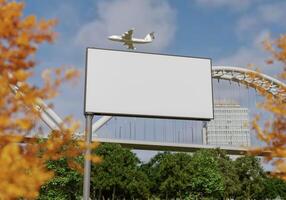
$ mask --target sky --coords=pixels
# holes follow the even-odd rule
[[[261,42],[267,38],[275,38],[286,32],[286,0],[182,0],[178,1],[170,0],[88,0],[81,1],[77,0],[43,0],[39,1],[33,0],[25,0],[26,5],[24,15],[34,14],[39,18],[55,18],[59,22],[55,29],[58,34],[57,39],[53,45],[41,45],[36,56],[38,66],[32,82],[36,84],[41,84],[39,73],[47,67],[72,66],[80,70],[82,74],[77,85],[66,85],[61,88],[60,95],[52,102],[57,113],[62,117],[72,114],[76,119],[84,120],[83,112],[84,76],[85,57],[86,47],[108,48],[126,50],[121,44],[107,40],[107,36],[115,34],[119,35],[131,28],[135,28],[134,37],[143,37],[150,32],[155,32],[155,39],[153,43],[144,45],[137,45],[136,50],[145,52],[162,53],[189,56],[210,57],[213,65],[228,66],[238,66],[245,67],[249,64],[255,64],[262,72],[275,77],[282,66],[278,63],[271,67],[266,65],[265,61],[270,55],[263,50]],[[231,87],[224,93],[234,94]]]

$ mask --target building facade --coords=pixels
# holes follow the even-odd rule
[[[250,139],[249,119],[248,112],[248,108],[243,108],[238,104],[234,102],[229,102],[223,101],[225,102],[215,102],[214,111],[214,119],[209,122],[205,122],[203,126],[203,143],[205,144],[217,146],[251,146]]]

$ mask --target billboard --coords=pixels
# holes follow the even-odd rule
[[[92,48],[87,48],[85,87],[85,95],[84,112],[99,115],[126,116],[147,117],[185,119],[195,119],[206,120],[213,119],[213,99],[211,69],[211,59],[203,58],[168,55],[113,50]]]

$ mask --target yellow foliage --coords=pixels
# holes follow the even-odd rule
[[[15,143],[10,143],[1,148],[0,154],[0,163],[6,165],[1,165],[0,182],[0,199],[13,199],[18,197],[35,198],[38,196],[38,192],[41,185],[43,184],[53,176],[53,173],[48,171],[44,168],[44,164],[42,159],[30,156],[22,152],[19,145]]]
[[[32,76],[32,72],[35,67],[34,55],[40,43],[53,42],[55,35],[53,28],[57,20],[37,20],[36,16],[23,16],[24,3],[18,1],[0,0],[0,81],[1,85],[0,90],[0,190],[0,200],[23,198],[26,199],[33,199],[37,198],[40,186],[53,177],[53,173],[45,168],[45,164],[47,160],[66,157],[70,166],[81,171],[81,168],[78,163],[74,162],[74,157],[81,155],[84,150],[89,147],[74,139],[74,134],[79,127],[79,123],[67,118],[59,131],[53,131],[47,140],[40,140],[40,138],[32,138],[28,139],[24,136],[30,131],[35,131],[35,127],[36,123],[39,119],[38,109],[35,108],[35,104],[41,99],[45,100],[50,99],[57,95],[58,89],[64,81],[69,81],[78,76],[78,70],[58,68],[44,71],[42,76],[44,84],[41,88],[30,84],[27,80]],[[101,158],[92,157],[92,161],[99,162]]]
[[[259,117],[253,121],[253,127],[256,131],[259,139],[266,143],[265,147],[257,149],[251,153],[258,154],[264,151],[270,152],[265,159],[266,161],[271,162],[275,167],[273,174],[277,176],[286,180],[286,104],[285,99],[281,98],[275,98],[275,99],[271,96],[266,94],[265,92],[261,92],[262,95],[265,96],[265,101],[257,106],[268,111],[272,113],[274,118],[266,122],[264,128],[259,126]],[[282,80],[286,81],[286,35],[282,35],[281,37],[274,41],[265,40],[264,46],[267,51],[271,52],[273,58],[267,61],[268,64],[273,64],[273,61],[281,61],[284,65],[283,70],[279,76]],[[280,88],[285,97],[286,92],[286,88]]]

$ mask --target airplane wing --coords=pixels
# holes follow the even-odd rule
[[[133,44],[134,43],[129,43],[128,45],[128,49],[135,49],[135,48]]]
[[[122,35],[122,39],[129,40],[133,39],[132,38],[133,33],[133,29],[130,29],[130,30],[126,32],[123,34]]]
[[[128,42],[127,44],[125,41],[124,45],[128,46],[128,49],[135,49],[135,48],[132,42]]]

